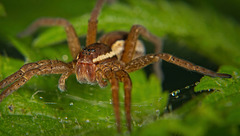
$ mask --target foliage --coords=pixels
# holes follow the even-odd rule
[[[218,72],[233,74],[233,79],[226,79],[206,77],[202,78],[200,82],[195,88],[196,92],[203,90],[214,89],[215,91],[209,94],[201,94],[178,109],[169,113],[164,113],[167,104],[168,94],[162,92],[158,81],[153,74],[148,79],[142,70],[130,74],[133,84],[132,97],[132,114],[134,130],[132,135],[222,135],[239,135],[239,120],[238,115],[240,114],[239,99],[239,75],[240,57],[238,52],[240,51],[239,40],[240,32],[238,23],[217,12],[210,7],[200,8],[195,8],[183,2],[167,1],[162,0],[150,1],[144,1],[126,0],[123,2],[119,2],[105,6],[99,19],[99,31],[109,32],[115,30],[129,30],[132,24],[142,24],[153,33],[161,37],[164,36],[181,44],[207,57],[218,64],[223,65]],[[60,92],[57,88],[57,84],[59,75],[43,76],[33,77],[26,85],[7,97],[0,105],[0,135],[108,135],[112,135],[116,134],[115,122],[111,104],[111,94],[109,86],[103,89],[97,86],[78,84],[74,76],[71,76],[67,81],[67,92]],[[82,1],[66,1],[60,2],[56,0],[35,3],[27,0],[19,2],[20,9],[15,6],[13,1],[4,0],[0,6],[0,16],[6,13],[5,17],[0,18],[0,43],[8,48],[9,43],[16,48],[18,52],[24,56],[25,61],[18,58],[14,58],[14,54],[2,53],[6,55],[0,56],[0,79],[3,79],[20,68],[24,63],[46,59],[56,59],[68,62],[72,60],[65,41],[66,37],[64,29],[56,27],[45,30],[41,29],[39,33],[22,39],[16,38],[15,35],[22,30],[33,20],[39,17],[47,16],[65,17],[73,24],[81,38],[82,46],[87,27],[87,22],[94,2],[87,3]],[[122,118],[122,126],[126,131],[124,115]],[[121,101],[123,101],[123,92],[121,88]]]
[[[2,4],[0,2],[0,16],[5,16],[6,14],[6,13]]]

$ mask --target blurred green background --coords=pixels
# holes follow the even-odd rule
[[[198,1],[194,0],[120,0],[105,5],[99,18],[99,35],[109,31],[120,30],[129,31],[133,24],[141,24],[154,34],[164,39],[164,52],[172,54],[213,70],[233,74],[233,79],[225,79],[205,77],[200,80],[202,75],[180,68],[174,65],[163,62],[164,80],[162,86],[152,73],[151,66],[146,69],[131,73],[133,84],[132,124],[134,128],[133,135],[239,135],[239,117],[240,111],[239,104],[239,87],[240,45],[239,16],[240,2],[236,0],[227,1],[207,0]],[[104,135],[108,134],[115,135],[116,133],[114,116],[112,112],[110,87],[102,89],[97,86],[83,85],[78,84],[73,75],[67,80],[68,92],[61,93],[57,88],[58,75],[35,77],[24,86],[4,100],[0,105],[0,135]],[[87,29],[87,21],[96,1],[56,0],[47,1],[35,0],[25,0],[19,1],[1,0],[0,5],[0,76],[1,80],[19,69],[24,63],[47,59],[56,59],[68,62],[72,60],[67,46],[64,29],[58,27],[50,28],[42,28],[31,36],[23,38],[16,38],[17,34],[25,29],[31,22],[40,17],[60,17],[68,19],[75,26],[83,46]],[[178,94],[178,92],[185,92],[182,88],[197,84],[192,95],[193,99],[187,102],[181,101],[185,95]],[[183,106],[171,112],[172,104],[167,104],[170,97]],[[153,46],[144,40],[148,54],[153,51]],[[215,90],[210,94],[202,93],[196,96],[197,92],[210,89]],[[126,130],[124,117],[122,119],[123,130]],[[174,93],[163,93],[162,90],[167,90]],[[124,92],[120,91],[122,101]]]

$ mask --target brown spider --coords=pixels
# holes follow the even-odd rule
[[[0,95],[0,102],[6,97],[23,85],[35,75],[54,74],[61,74],[58,87],[63,91],[65,90],[65,80],[72,74],[76,74],[77,80],[81,83],[86,83],[91,84],[96,83],[101,87],[106,87],[108,80],[111,86],[114,110],[115,114],[118,133],[121,131],[120,126],[119,94],[119,82],[123,82],[124,86],[125,104],[125,111],[128,131],[131,131],[131,117],[130,112],[131,108],[131,95],[132,83],[128,73],[135,71],[155,62],[161,61],[161,59],[187,69],[198,72],[205,75],[216,77],[230,78],[231,75],[214,72],[205,68],[195,65],[189,62],[175,57],[169,54],[161,53],[161,40],[149,32],[142,25],[133,25],[129,33],[128,32],[116,31],[103,35],[96,43],[97,23],[97,19],[103,4],[105,0],[98,0],[95,7],[92,12],[88,25],[88,30],[87,34],[86,47],[82,50],[74,28],[66,19],[46,18],[42,18],[37,20],[20,35],[27,35],[33,33],[39,26],[62,26],[66,29],[68,44],[72,57],[75,58],[72,62],[68,63],[56,60],[42,60],[37,62],[25,64],[15,73],[9,76],[0,82],[0,89],[6,88]],[[138,40],[139,35],[141,35],[155,45],[156,53],[152,54],[144,55],[143,46]]]

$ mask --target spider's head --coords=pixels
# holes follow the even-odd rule
[[[112,51],[110,47],[104,44],[100,43],[96,43],[92,44],[87,47],[80,52],[76,59],[77,63],[76,64],[76,72],[77,80],[81,83],[87,83],[91,84],[95,82],[96,82],[96,78],[95,74],[97,66],[96,68],[96,66],[97,64],[106,62],[113,61],[117,60],[116,54]]]
[[[82,50],[77,57],[77,62],[81,63],[96,64],[111,60],[117,60],[115,52],[112,51],[110,47],[102,43],[95,43],[93,44],[92,44]]]

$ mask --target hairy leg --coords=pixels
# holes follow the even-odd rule
[[[27,64],[23,66],[24,70],[22,69],[12,75],[8,76],[11,78],[7,78],[0,82],[1,86],[1,89],[5,87],[10,84],[12,84],[6,88],[0,95],[0,102],[6,97],[13,92],[19,88],[23,85],[35,75],[52,74],[60,74],[64,73],[68,71],[72,71],[72,64],[70,63],[68,64],[60,61],[54,60],[44,60],[46,61],[41,61],[34,63]]]
[[[30,70],[33,69],[37,68],[44,65],[51,64],[51,61],[49,60],[43,60],[41,61],[36,62],[32,63],[29,63],[22,66],[18,71],[11,75],[6,78],[0,82],[0,89],[2,89],[8,85],[12,83],[16,80],[20,78],[25,72]]]
[[[121,60],[122,55],[124,50],[125,40],[127,39],[128,33],[129,32],[119,31],[114,31],[103,35],[98,41],[99,43],[103,43],[111,47],[112,51],[114,51],[118,58],[118,60]],[[145,55],[145,48],[143,44],[139,39],[136,43],[137,43],[136,46],[133,57],[133,59],[138,57],[141,56]]]
[[[126,40],[125,47],[121,60],[127,64],[128,63],[132,60],[133,60],[133,56],[136,48],[136,43],[140,35],[147,40],[153,43],[155,47],[155,53],[161,53],[162,51],[162,40],[156,36],[152,34],[144,27],[140,25],[133,25],[130,31]],[[155,63],[153,67],[155,73],[159,79],[163,79],[163,76],[160,63]]]
[[[102,87],[106,87],[108,83],[106,83],[108,82],[104,80],[104,75],[102,71],[101,70],[97,70],[96,73],[96,80],[99,86]]]
[[[96,43],[97,27],[98,20],[97,19],[98,17],[103,4],[106,1],[104,0],[98,0],[96,4],[94,9],[93,10],[91,14],[91,16],[88,23],[88,30],[87,35],[86,46],[90,45],[91,44]]]
[[[64,73],[63,73],[60,78],[58,83],[58,87],[61,92],[62,90],[62,92],[66,90],[66,86],[65,83],[67,78],[72,74],[73,74],[73,71],[69,71]]]
[[[124,49],[123,55],[121,59],[123,62],[127,63],[131,61],[133,57],[134,53],[133,55],[135,49],[136,43],[140,35],[141,35],[148,40],[153,43],[154,43],[155,47],[155,51],[156,53],[160,53],[162,50],[162,43],[161,39],[160,39],[154,35],[149,32],[146,28],[140,25],[133,25],[130,31],[126,40],[125,47],[125,51]]]
[[[125,103],[125,112],[127,124],[128,131],[130,132],[131,130],[131,95],[132,83],[130,78],[128,74],[129,73],[127,73],[124,71],[118,71],[117,70],[116,75],[120,81],[124,83],[124,87]]]
[[[107,33],[100,37],[98,41],[99,43],[103,43],[109,46],[112,46],[116,41],[121,40],[126,40],[128,35],[128,32],[122,31],[115,31]]]
[[[159,38],[150,33],[142,26],[138,25],[134,25],[131,30],[132,34],[122,31],[114,31],[103,35],[98,41],[98,42],[103,43],[107,45],[111,46],[112,50],[121,50],[126,51],[123,53],[127,54],[131,55],[131,54],[126,48],[126,40],[128,39],[129,41],[133,40],[133,43],[130,42],[131,44],[132,45],[128,44],[129,49],[130,48],[133,49],[132,55],[132,59],[134,59],[134,58],[142,55],[145,54],[144,47],[141,49],[142,47],[138,45],[138,39],[139,35],[140,35],[147,40],[153,43],[155,47],[155,53],[161,53],[162,51],[162,40]],[[153,66],[154,71],[157,76],[159,79],[163,79],[163,76],[161,68],[161,63],[154,63]],[[125,43],[125,47],[117,47],[120,45],[116,45],[118,41],[120,41],[124,39]],[[117,56],[121,56],[119,59],[119,60],[122,58],[122,53],[121,55],[117,54]],[[136,29],[141,29],[136,33],[135,34]],[[132,37],[133,37],[134,34],[134,37],[133,39],[129,38]],[[136,46],[134,48],[133,44]],[[131,36],[129,37],[128,37],[129,34]],[[124,43],[120,43],[120,44],[124,44]],[[140,47],[140,49],[137,48]],[[135,42],[136,44],[134,44]]]
[[[163,60],[174,64],[187,69],[188,70],[195,71],[204,75],[207,75],[213,77],[231,78],[232,76],[228,74],[218,73],[215,72],[200,66],[194,64],[185,60],[181,59],[178,58],[166,53],[161,53],[157,54],[149,54],[145,56],[140,57],[131,61],[127,64],[126,63],[125,69],[128,73],[131,72],[135,71],[144,67],[152,63],[157,62],[161,59]]]
[[[66,20],[67,19],[57,18],[42,18],[38,19],[34,22],[25,30],[18,35],[21,37],[32,34],[33,33],[40,27],[45,26],[60,26],[64,27],[66,32],[67,38],[69,49],[73,58],[74,59],[75,59],[77,55],[81,50],[81,48],[79,40],[75,30],[71,23]]]
[[[112,96],[112,102],[114,110],[116,121],[117,129],[119,133],[121,132],[121,128],[120,115],[120,111],[119,94],[119,80],[115,72],[116,71],[120,70],[119,69],[118,67],[112,67],[112,68],[107,65],[109,64],[99,64],[99,70],[95,73],[97,74],[96,79],[100,84],[105,85],[105,83],[103,79],[107,79],[110,83],[111,84]]]
[[[120,123],[121,125],[120,120],[120,110],[119,95],[119,85],[118,81],[115,77],[114,75],[113,77],[109,79],[109,81],[111,85],[112,94],[112,98],[113,106],[115,114],[116,122],[118,132],[121,132],[121,128]]]

